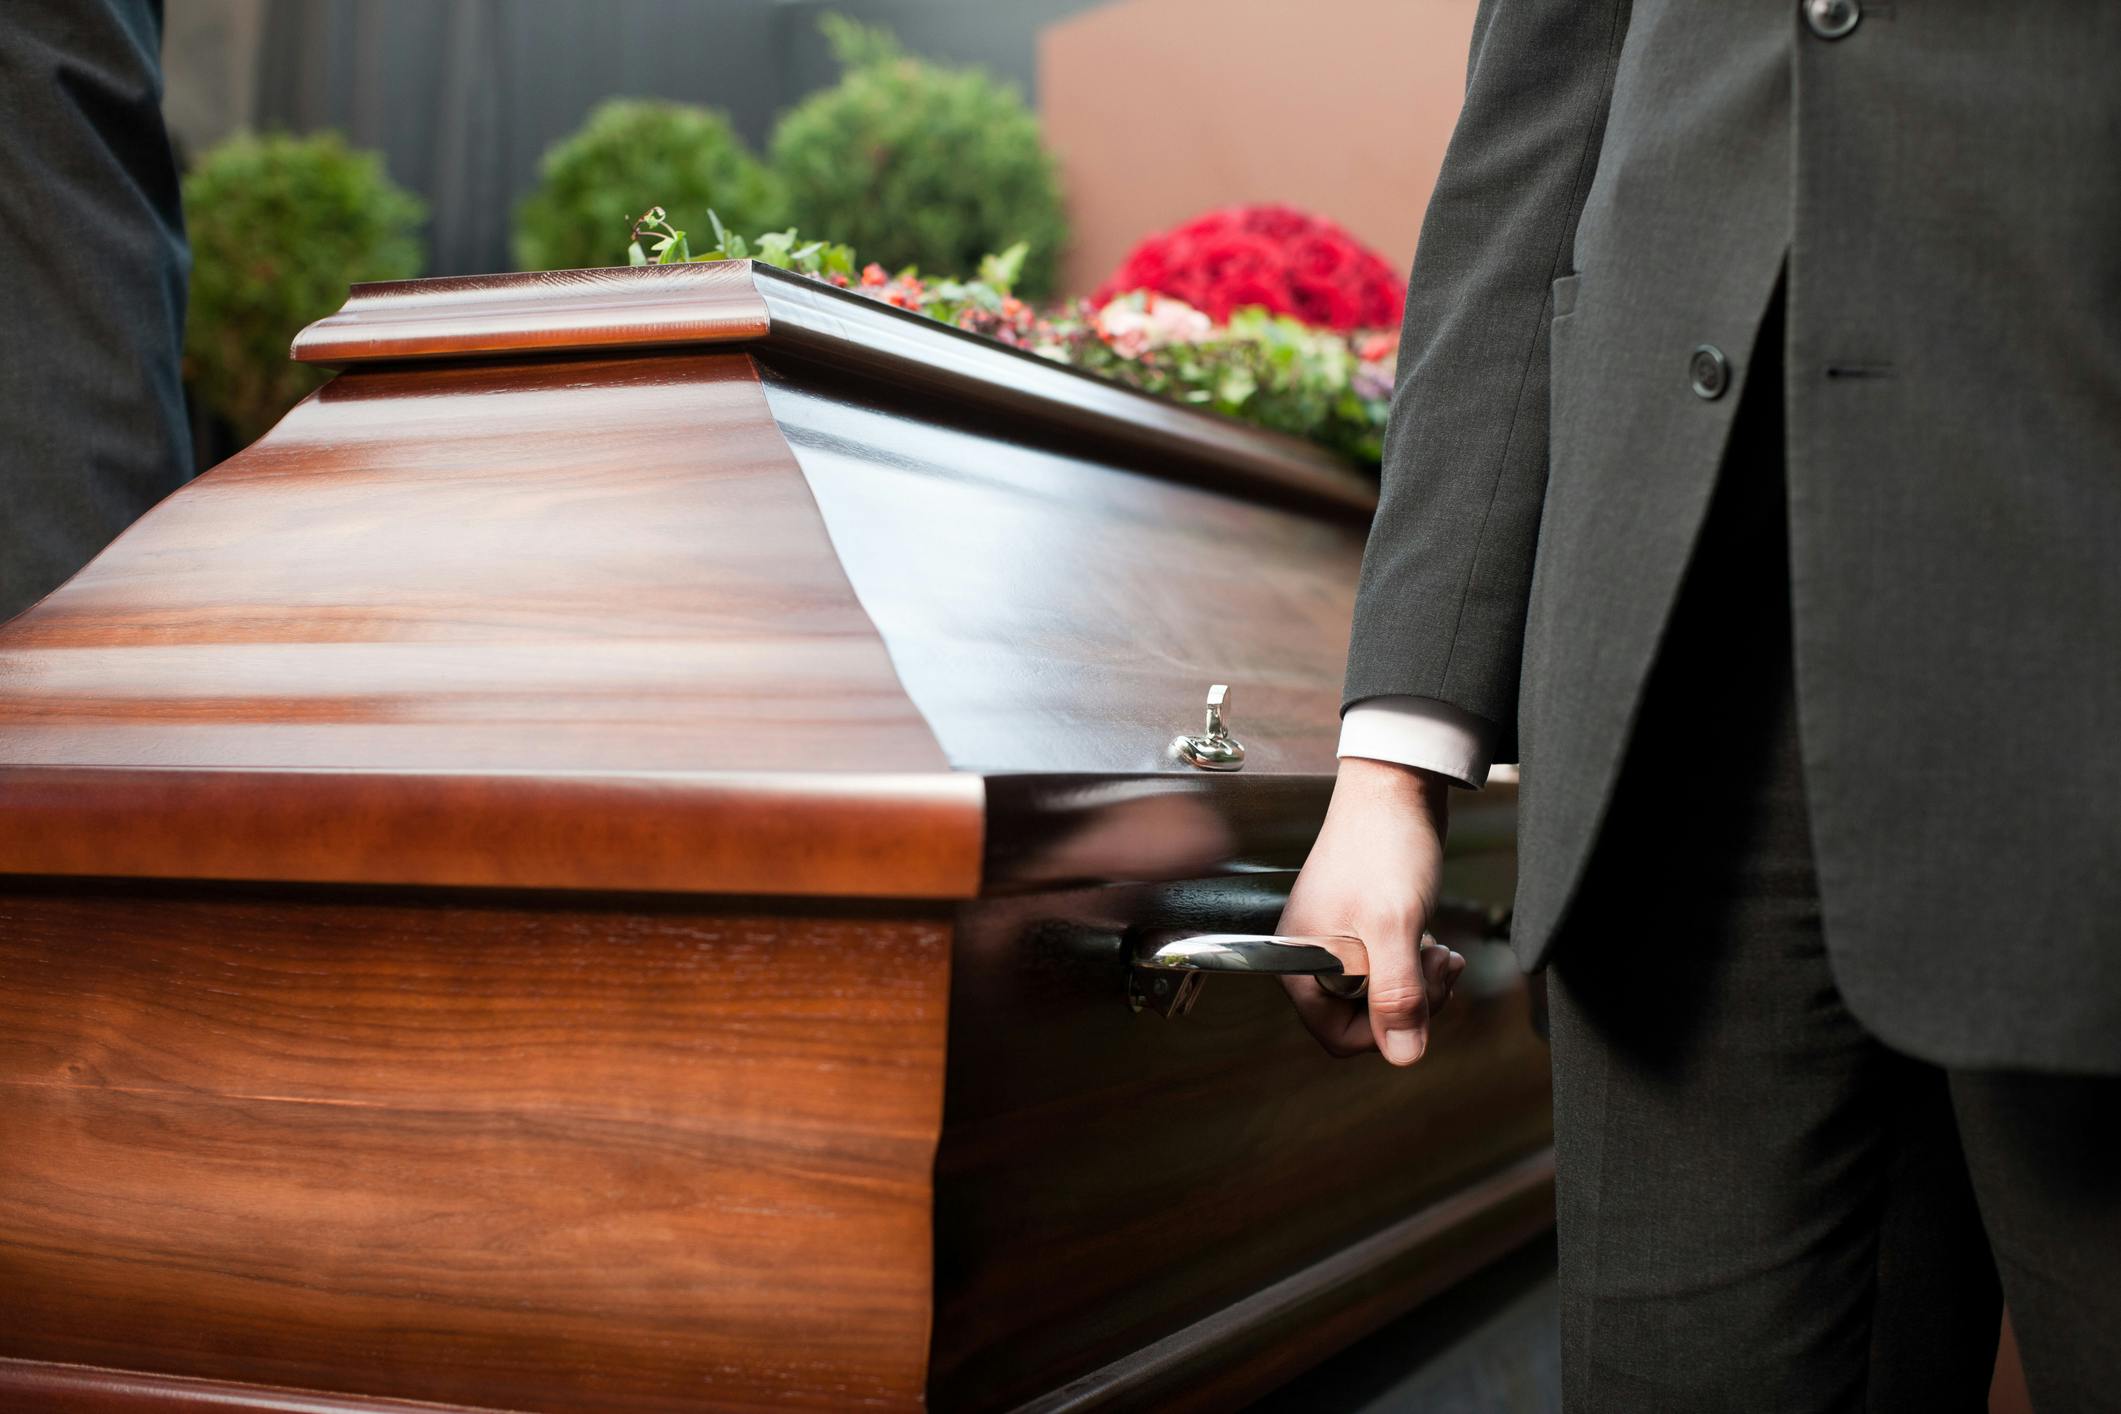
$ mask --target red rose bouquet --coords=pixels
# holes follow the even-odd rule
[[[1334,222],[1280,204],[1257,204],[1214,210],[1170,231],[1144,239],[1090,298],[1100,306],[1122,293],[1144,289],[1180,298],[1222,324],[1237,308],[1256,305],[1316,327],[1336,330],[1398,328],[1404,308],[1404,275]]]

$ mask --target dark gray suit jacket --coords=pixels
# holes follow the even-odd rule
[[[1978,0],[1865,1],[1853,30],[1823,38],[1856,8],[1847,0],[1484,0],[1476,22],[1465,104],[1420,236],[1385,456],[1383,499],[1364,562],[1345,704],[1388,693],[1433,697],[1489,718],[1524,765],[1516,942],[1526,966],[1541,964],[1565,912],[1618,772],[1641,689],[1701,524],[1766,305],[1787,267],[1787,471],[1800,723],[1828,947],[1848,1005],[1886,1041],[1920,1056],[1959,1065],[2121,1071],[2121,534],[2121,6],[2093,0],[2025,6]],[[1694,350],[1707,343],[1726,355],[1729,387],[1711,400],[1690,387]]]
[[[47,593],[190,474],[190,453],[180,376],[187,264],[176,170],[160,111],[160,0],[8,0],[0,9],[0,620]]]

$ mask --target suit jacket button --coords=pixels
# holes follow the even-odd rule
[[[1729,383],[1729,364],[1723,352],[1713,344],[1702,344],[1693,351],[1689,367],[1692,391],[1704,400],[1715,400],[1724,393]]]
[[[1859,0],[1803,0],[1802,7],[1803,18],[1808,28],[1821,39],[1836,40],[1846,36],[1856,28],[1861,16]]]

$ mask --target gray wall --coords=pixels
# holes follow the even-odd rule
[[[1108,0],[778,0],[770,6],[779,12],[780,78],[787,102],[836,81],[838,72],[816,18],[830,11],[889,27],[916,53],[955,64],[975,64],[1016,85],[1036,103],[1036,35],[1041,26]]]
[[[981,64],[1035,97],[1036,35],[1041,25],[1104,0],[449,0],[174,0],[165,52],[171,119],[184,146],[197,152],[235,127],[341,130],[353,144],[381,150],[393,178],[429,201],[431,273],[470,273],[508,268],[509,209],[534,179],[538,157],[549,144],[573,130],[596,102],[612,96],[662,96],[722,108],[751,143],[762,148],[777,113],[838,75],[815,21],[828,10],[891,26],[913,51],[951,62]]]

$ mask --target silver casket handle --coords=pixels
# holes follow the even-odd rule
[[[1359,938],[1343,935],[1290,935],[1214,932],[1177,929],[1138,929],[1130,931],[1131,961],[1137,972],[1136,1008],[1146,1004],[1167,1015],[1181,1015],[1190,1007],[1203,978],[1210,973],[1241,973],[1314,976],[1325,990],[1342,997],[1360,997],[1367,987],[1367,950]],[[1139,985],[1140,974],[1174,973],[1169,985]]]

